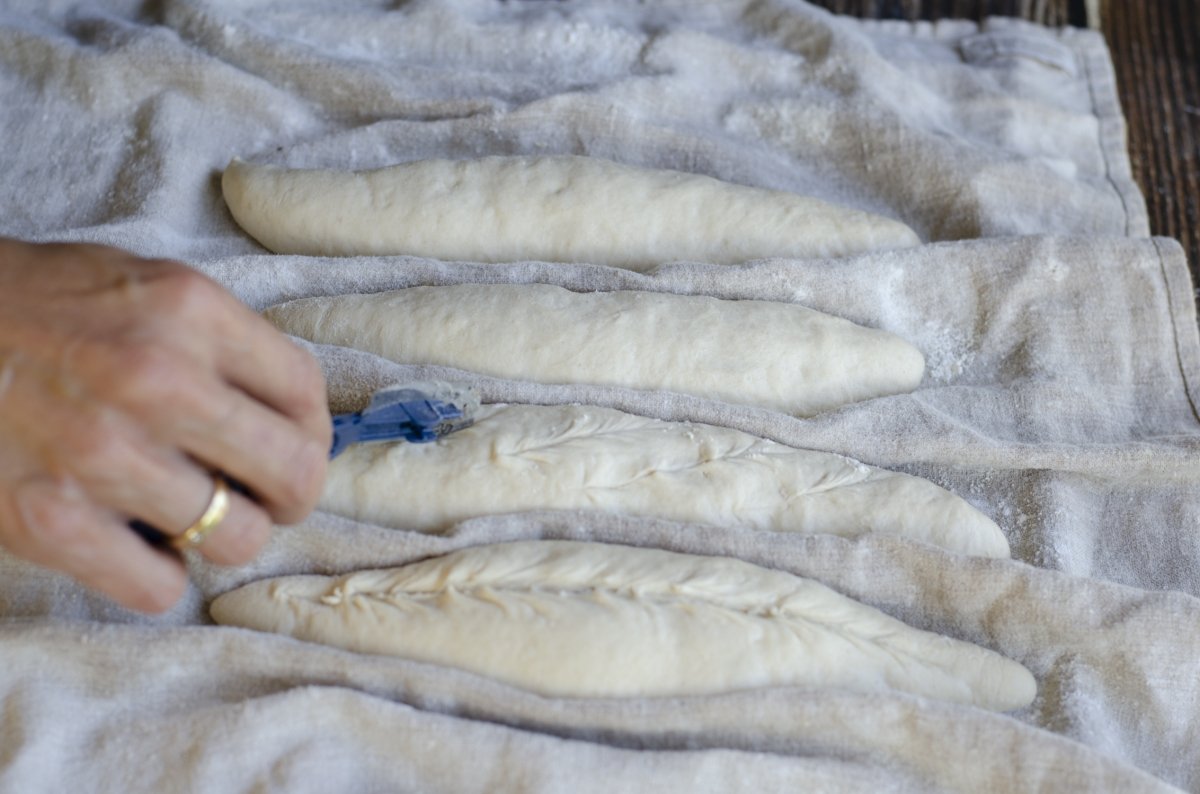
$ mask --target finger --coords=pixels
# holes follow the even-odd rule
[[[46,479],[22,482],[14,491],[13,498],[21,539],[17,553],[33,562],[61,571],[129,608],[142,612],[161,613],[177,603],[187,588],[187,575],[181,561],[172,555],[152,548],[127,527],[121,517],[92,503],[79,489]]]
[[[183,421],[176,425],[174,442],[208,467],[222,472],[246,486],[278,523],[293,523],[305,517],[315,506],[323,485],[328,457],[328,443],[315,440],[290,421],[241,392],[225,386],[216,386],[208,390],[210,407],[204,411],[204,420]]]
[[[164,448],[153,448],[146,442],[134,441],[130,433],[93,433],[75,438],[75,453],[68,462],[69,469],[93,501],[109,508],[116,514],[138,519],[165,533],[176,534],[189,526],[204,509],[212,489],[212,476],[182,453]]]
[[[102,414],[87,423],[66,421],[63,427],[71,433],[74,453],[66,460],[66,466],[93,503],[104,506],[116,514],[144,522],[168,537],[183,534],[205,511],[214,493],[214,475],[177,450],[154,445],[130,423],[119,421],[111,414]],[[235,495],[226,517],[199,551],[206,557],[217,564],[240,564],[252,559],[268,538],[271,524],[269,516],[257,505],[243,496]]]
[[[178,263],[163,260],[149,263],[160,266],[161,276],[147,286],[147,309],[158,319],[146,327],[156,329],[156,340],[165,336],[173,340],[182,327],[197,332],[189,344],[180,344],[180,351],[189,350],[188,356],[198,356],[195,361],[205,367],[212,366],[227,382],[296,423],[315,439],[327,444],[332,434],[326,402],[324,378],[314,359],[214,281],[198,272]]]
[[[198,545],[192,547],[211,562],[222,565],[238,565],[246,563],[253,559],[265,544],[270,535],[271,523],[269,516],[259,505],[233,490],[228,490],[229,510],[224,517],[204,538]],[[169,537],[179,537],[187,527],[178,532],[169,533]]]
[[[328,444],[332,433],[324,378],[315,359],[264,319],[240,304],[230,308],[230,331],[222,337],[223,345],[217,363],[218,369],[227,380],[269,407],[296,421],[317,440]]]
[[[73,470],[90,472],[122,469],[112,465],[114,439],[137,436],[152,442],[156,448],[173,449],[196,460],[204,469],[222,472],[248,487],[274,520],[289,524],[306,516],[316,504],[325,475],[329,447],[328,440],[316,440],[293,421],[212,375],[153,349],[125,362],[122,378],[115,378],[106,386],[109,401],[123,407],[120,413],[102,411],[90,403],[61,418],[75,430],[67,434],[73,450],[84,450],[71,455]],[[184,486],[190,498],[163,484],[173,496],[172,504],[187,508],[189,516],[133,513],[134,517],[178,531],[199,515],[212,484]],[[121,500],[126,509],[140,506],[135,502]],[[118,452],[126,451],[118,441]]]

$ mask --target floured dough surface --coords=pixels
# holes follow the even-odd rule
[[[594,406],[483,405],[475,424],[430,444],[388,443],[354,445],[331,462],[320,506],[324,510],[378,525],[435,532],[470,517],[538,509],[588,509],[690,522],[788,532],[829,533],[851,537],[873,532],[904,536],[961,553],[1008,558],[1008,543],[996,524],[954,494],[918,477],[875,468],[836,454],[792,448],[731,429],[709,425],[661,421]]]
[[[560,541],[528,541],[475,547],[390,570],[365,571],[342,577],[296,576],[256,582],[217,598],[210,608],[216,622],[281,633],[365,653],[387,654],[464,669],[546,695],[571,697],[658,696],[710,693],[775,685],[797,685],[871,691],[894,690],[1002,711],[1027,706],[1036,694],[1036,682],[1023,666],[978,646],[918,630],[810,580],[736,560],[604,544]]]
[[[901,222],[791,193],[752,188],[684,172],[639,168],[581,155],[416,161],[372,171],[291,170],[233,160],[223,174],[222,187],[227,205],[242,228],[273,252],[309,255],[415,255],[440,259],[491,262],[535,260],[600,264],[643,270],[665,261],[686,260],[724,264],[767,257],[834,257],[919,244],[916,234]]]
[[[897,336],[796,305],[769,301],[740,301],[635,291],[578,293],[545,284],[468,284],[411,288],[368,295],[348,295],[300,299],[269,308],[263,315],[285,332],[316,342],[360,349],[400,363],[452,366],[498,377],[550,383],[589,383],[650,390],[665,390],[769,408],[804,417],[853,402],[912,391],[923,379],[924,359],[920,351]]]

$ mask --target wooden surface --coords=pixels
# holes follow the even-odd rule
[[[1152,234],[1178,238],[1186,249],[1194,280],[1200,285],[1200,0],[815,0],[818,4],[837,12],[863,17],[932,20],[947,17],[979,19],[992,14],[1017,16],[1051,25],[1070,24],[1100,28],[1109,43],[1118,80],[1119,92],[1128,127],[1128,144],[1134,175],[1146,199]]]
[[[1130,155],[1134,174],[1146,198],[1152,233],[1179,239],[1186,249],[1194,281],[1200,283],[1200,85],[1200,0],[1106,0],[1102,9],[1102,28],[1112,53],[1123,109],[1127,120]]]
[[[1086,0],[814,0],[818,4],[838,13],[870,18],[921,20],[936,20],[942,18],[965,18],[978,20],[990,15],[1016,16],[1049,25],[1075,24],[1081,26],[1088,25],[1088,8],[1097,4]],[[1137,0],[1116,0],[1120,2],[1137,2]]]

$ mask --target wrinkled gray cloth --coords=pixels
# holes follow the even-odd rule
[[[139,17],[140,3],[70,4],[20,0],[0,13],[0,128],[9,144],[0,153],[0,230],[14,235],[100,239],[144,252],[194,258],[261,250],[234,227],[214,188],[215,175],[234,156],[299,166],[367,168],[415,158],[548,153],[588,154],[640,165],[683,169],[751,185],[796,191],[903,219],[927,241],[1034,233],[1147,235],[1145,206],[1132,182],[1111,65],[1099,35],[1073,30],[1054,32],[1013,21],[919,25],[855,23],[799,2],[732,0],[708,4],[434,2],[306,3],[301,7],[213,0],[164,0]]]
[[[356,351],[316,346],[339,408],[356,407],[374,387],[414,376],[449,376],[477,384],[488,401],[589,402],[662,418],[709,422],[918,474],[950,488],[996,519],[1013,544],[1014,561],[968,559],[902,539],[807,537],[580,513],[525,514],[472,520],[439,538],[383,529],[324,514],[277,532],[259,560],[235,570],[193,562],[194,585],[177,609],[157,620],[126,613],[63,578],[0,555],[0,791],[572,791],[577,790],[1106,791],[1200,790],[1200,427],[1195,406],[1200,360],[1192,286],[1178,245],[1146,238],[1145,208],[1131,180],[1107,52],[1097,35],[1001,21],[914,26],[841,20],[800,2],[727,2],[704,5],[585,3],[254,4],[132,1],[102,5],[16,3],[0,13],[0,232],[26,238],[97,240],[192,262],[257,308],[294,297],[468,281],[539,281],[583,289],[640,289],[797,302],[901,335],[926,352],[928,375],[916,393],[861,403],[808,420],[669,393],[514,382],[428,367],[402,367]],[[538,697],[459,671],[342,651],[210,624],[205,606],[214,595],[263,576],[393,565],[473,544],[519,538],[577,538],[731,556],[809,576],[917,626],[988,646],[1030,667],[1040,683],[1036,703],[1004,716],[905,696],[778,689],[691,698],[574,701]],[[233,155],[300,166],[369,167],[415,157],[577,152],[793,190],[903,219],[933,245],[836,261],[769,261],[726,267],[674,262],[646,275],[587,265],[442,263],[405,257],[338,259],[269,256],[237,228],[222,205],[216,175]]]

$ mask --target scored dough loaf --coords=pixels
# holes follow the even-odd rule
[[[445,365],[499,377],[551,383],[588,383],[649,390],[660,389],[809,416],[853,402],[913,391],[923,378],[924,359],[920,351],[895,335],[792,304],[632,291],[578,293],[546,284],[465,284],[412,288],[367,295],[346,295],[300,299],[268,308],[263,315],[283,331],[315,342],[364,350],[399,363]]]
[[[209,610],[218,623],[269,631],[367,653],[387,654],[463,669],[552,697],[626,697],[700,694],[776,685],[831,687],[870,692],[894,690],[997,710],[1028,706],[1036,694],[1036,682],[1024,666],[978,646],[916,629],[811,580],[735,560],[605,544],[562,541],[525,541],[474,547],[389,570],[364,571],[339,577],[297,576],[258,581],[218,597]]]
[[[736,526],[762,530],[825,533],[853,537],[872,532],[900,535],[961,553],[1001,558],[1010,556],[1006,538],[996,524],[957,496],[921,478],[875,468],[835,454],[793,448],[731,429],[708,425],[661,421],[594,406],[483,405],[474,425],[430,444],[386,443],[353,445],[330,464],[320,509],[381,526],[435,532],[470,517],[540,509],[589,509],[721,526]]]
[[[686,260],[723,264],[768,257],[836,257],[919,244],[917,234],[901,222],[791,193],[747,187],[683,172],[639,168],[583,156],[548,156],[416,161],[372,171],[291,170],[233,160],[223,173],[222,190],[231,213],[244,230],[273,252],[308,255],[415,255],[446,260],[583,262],[643,270],[665,261]]]

